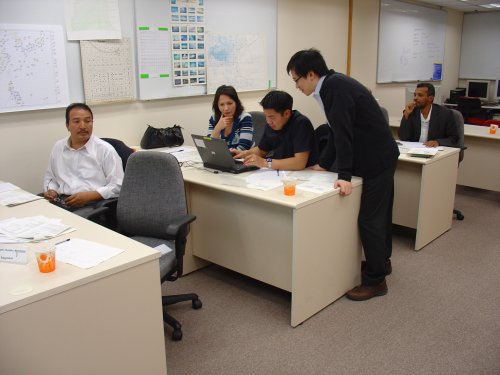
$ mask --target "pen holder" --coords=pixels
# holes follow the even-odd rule
[[[55,262],[55,249],[54,245],[40,245],[40,247],[35,251],[35,255],[37,260],[39,271],[42,273],[49,273],[55,270],[56,265]]]

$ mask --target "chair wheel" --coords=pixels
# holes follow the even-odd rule
[[[460,214],[455,215],[457,216],[457,220],[464,220],[464,215]]]
[[[197,299],[192,301],[192,308],[195,309],[200,309],[202,307],[202,303],[200,299]]]
[[[174,329],[173,333],[172,334],[172,340],[175,341],[180,341],[182,338],[182,333],[181,329]]]

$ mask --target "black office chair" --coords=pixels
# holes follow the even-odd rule
[[[116,209],[116,220],[118,231],[148,246],[154,247],[164,244],[175,250],[164,255],[160,259],[160,270],[161,282],[177,280],[183,273],[183,259],[190,224],[197,218],[193,215],[188,214],[185,193],[183,176],[176,158],[167,153],[149,151],[132,154],[128,161],[122,186]],[[163,317],[165,322],[173,328],[172,339],[176,341],[182,338],[181,324],[166,312],[165,306],[184,301],[191,301],[193,309],[198,309],[202,307],[202,303],[197,294],[192,293],[183,295],[162,296],[162,302],[164,309]]]
[[[479,98],[471,97],[459,97],[457,100],[457,105],[456,109],[462,114],[464,122],[469,124],[480,125],[486,120],[490,119],[491,115],[489,111],[482,109],[481,102]]]
[[[257,147],[264,133],[265,127],[267,123],[266,120],[264,113],[260,111],[253,111],[249,112],[252,117],[253,129],[253,145]]]
[[[125,169],[128,159],[133,152],[134,154],[134,150],[126,145],[123,141],[117,139],[111,138],[100,138],[103,140],[112,145],[115,149],[120,157],[122,161],[123,170],[126,170]]]
[[[318,164],[322,167],[332,172],[337,172],[336,154],[336,150],[334,142],[333,134],[332,130],[328,124],[322,124],[315,129],[315,136],[318,147]]]
[[[458,146],[460,147],[459,160],[459,164],[463,160],[464,156],[464,152],[467,148],[464,144],[464,119],[461,113],[457,110],[451,108],[452,114],[453,112],[454,121],[457,127],[459,137],[458,142]],[[456,215],[457,220],[464,220],[464,216],[460,210],[454,209],[452,214]]]

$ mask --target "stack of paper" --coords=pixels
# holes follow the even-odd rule
[[[438,152],[438,148],[413,148],[408,150],[408,154],[412,156],[417,157],[429,158],[433,156]]]
[[[37,242],[53,238],[60,235],[74,231],[75,229],[63,224],[60,219],[52,219],[42,216],[34,216],[36,217],[19,218],[11,218],[1,221],[0,222],[0,243]]]
[[[0,204],[6,206],[13,206],[29,202],[40,199],[44,198],[25,191],[14,185],[10,183],[0,183]]]

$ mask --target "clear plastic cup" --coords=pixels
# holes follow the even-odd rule
[[[52,245],[42,244],[44,245],[39,245],[35,251],[35,254],[40,272],[45,273],[49,273],[55,270],[56,266],[55,258],[56,254],[55,247],[56,246]]]
[[[498,126],[499,125],[493,124],[490,125],[489,133],[492,134],[496,134],[496,133]]]
[[[288,196],[292,196],[295,195],[296,189],[296,182],[297,182],[295,178],[288,177],[284,177],[282,181],[283,182],[284,194],[284,195]]]

